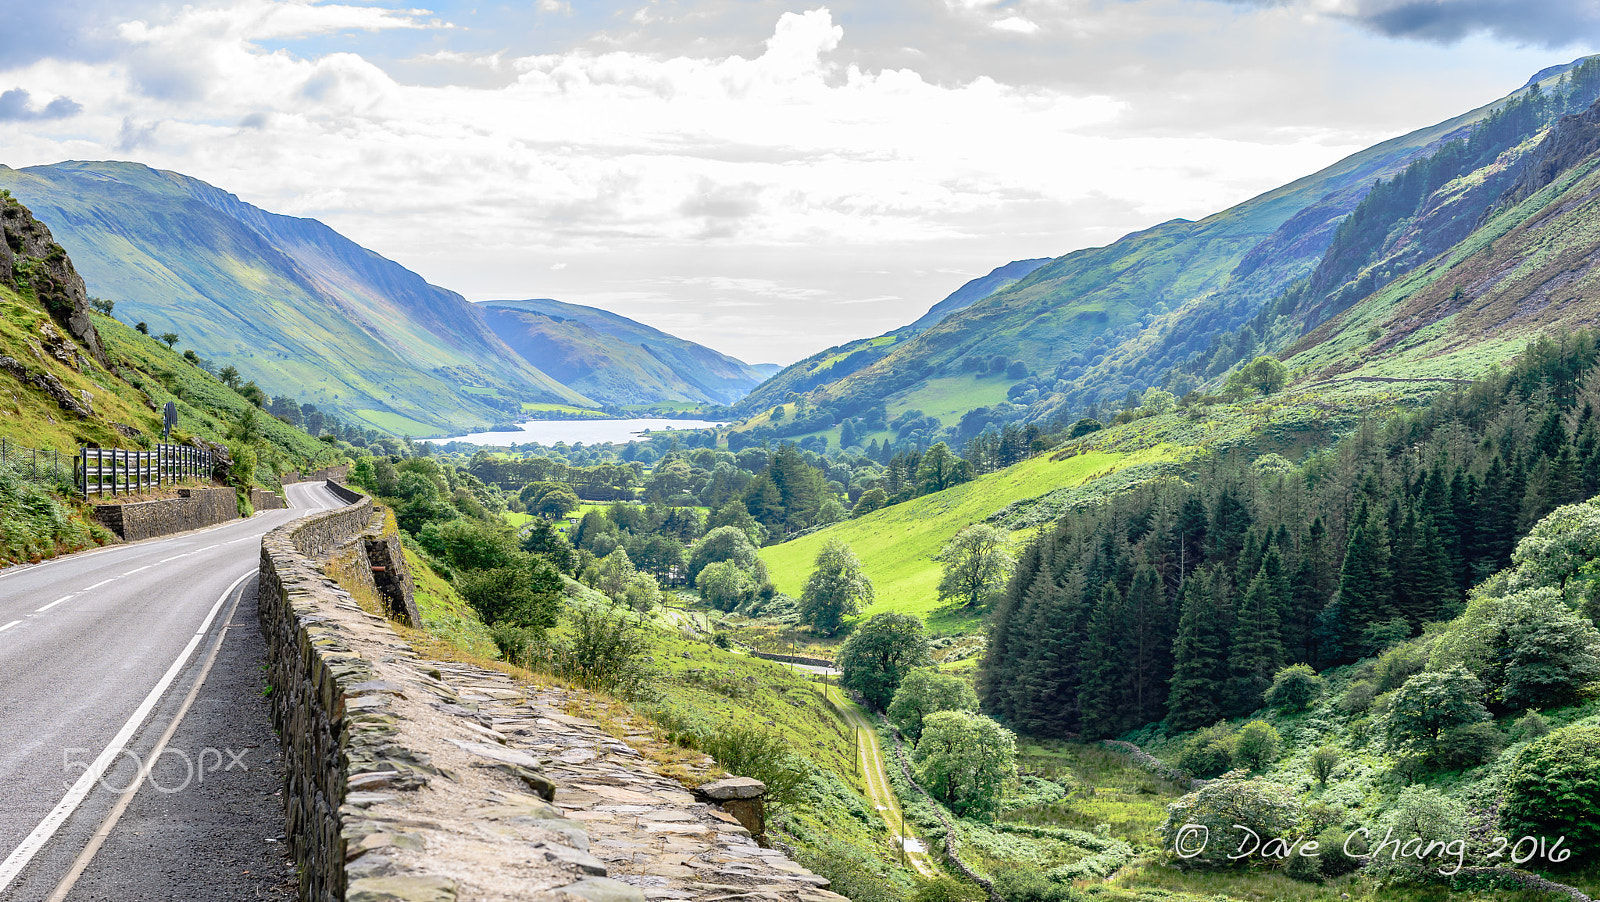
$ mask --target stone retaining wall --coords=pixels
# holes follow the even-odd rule
[[[275,492],[258,489],[252,489],[250,495],[252,506],[256,512],[287,509],[288,505],[282,496]]]
[[[478,667],[420,660],[382,617],[366,612],[321,571],[324,559],[357,550],[385,573],[406,571],[399,542],[370,544],[383,520],[369,498],[334,487],[355,503],[270,532],[262,541],[259,602],[262,628],[267,641],[273,716],[285,746],[287,831],[304,902],[716,902],[736,897],[787,902],[847,902],[826,890],[828,881],[787,860],[781,851],[762,848],[734,817],[649,770],[642,756],[592,723],[565,715],[560,690],[536,687]]]
[[[298,470],[292,470],[283,474],[281,481],[283,485],[307,481],[335,480],[339,482],[345,481],[351,465],[346,464],[301,474]]]
[[[124,541],[136,541],[205,527],[239,518],[235,491],[229,487],[206,488],[178,489],[179,498],[124,504],[100,504],[95,506],[94,518]]]

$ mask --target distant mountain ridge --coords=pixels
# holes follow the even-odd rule
[[[551,402],[593,406],[594,402],[524,362],[494,337],[465,299],[352,242],[318,221],[271,214],[197,179],[132,163],[69,162],[17,170],[0,166],[0,182],[53,228],[94,294],[113,299],[124,322],[148,321],[154,332],[175,331],[185,347],[251,374],[268,393],[293,396],[387,432],[421,434],[514,419],[524,402]]]
[[[704,346],[671,335],[618,314],[595,308],[548,299],[479,301],[477,308],[490,329],[525,361],[589,397],[606,404],[646,404],[660,402],[702,402],[726,405],[739,400],[775,370],[775,366],[755,367]]]
[[[1600,93],[1600,58],[1587,58],[1540,72],[1524,89],[1454,118],[1378,144],[1306,177],[1195,222],[1175,220],[1048,261],[1014,282],[945,314],[922,329],[907,328],[872,349],[865,339],[832,349],[786,369],[737,405],[739,412],[752,415],[806,392],[813,411],[828,411],[837,420],[883,408],[891,420],[904,411],[932,412],[932,386],[962,399],[937,410],[944,437],[960,442],[993,424],[1023,420],[1043,421],[1120,408],[1153,386],[1181,394],[1205,384],[1252,355],[1280,349],[1473,233],[1518,175],[1546,127],[1564,114],[1584,111]],[[858,440],[895,437],[856,429]]]

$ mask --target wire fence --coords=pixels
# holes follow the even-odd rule
[[[20,445],[0,437],[0,466],[9,467],[34,479],[49,477],[68,479],[74,477],[75,459],[72,455],[65,455],[58,451],[47,449],[38,449]]]

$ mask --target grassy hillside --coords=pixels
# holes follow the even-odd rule
[[[829,540],[843,541],[853,548],[875,588],[876,602],[863,613],[867,615],[888,611],[925,617],[935,631],[967,632],[976,626],[976,615],[942,610],[938,598],[940,564],[932,559],[955,534],[972,523],[982,522],[1008,506],[1128,468],[1173,459],[1173,452],[1162,447],[1126,454],[1095,451],[1060,460],[1040,456],[958,486],[822,529],[806,536],[760,550],[778,590],[799,598],[820,549]]]
[[[378,429],[417,434],[504,421],[515,416],[524,400],[592,405],[591,401],[549,378],[503,346],[461,296],[425,283],[419,276],[357,245],[318,222],[269,214],[205,183],[176,174],[125,163],[64,163],[18,170],[0,167],[0,182],[50,225],[88,283],[89,293],[116,300],[120,319],[148,322],[154,333],[177,332],[183,347],[247,374],[271,394],[288,395]]]
[[[764,374],[740,361],[699,344],[678,338],[622,316],[599,309],[545,299],[511,301],[486,301],[477,305],[488,325],[505,343],[535,367],[588,396],[606,404],[625,405],[680,401],[726,404],[739,400],[764,379]]]

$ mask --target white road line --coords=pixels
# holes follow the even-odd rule
[[[247,536],[240,539],[233,540],[222,544],[229,545],[245,541],[250,541],[259,539],[259,537],[254,535],[250,536]]]
[[[112,582],[117,577],[113,577],[100,582],[85,588],[83,591],[90,591]]]
[[[69,594],[36,610],[35,613],[42,613],[76,596]]]
[[[161,560],[155,563],[161,564],[187,556],[193,552],[173,556]]]
[[[133,569],[134,570],[127,571],[119,575],[123,577],[131,575],[149,569],[155,565],[145,565],[145,566]]]
[[[205,551],[211,550],[221,546],[221,544],[232,544],[230,543],[220,543],[198,549],[193,553],[199,553]]]
[[[220,608],[234,590],[247,579],[257,573],[253,568],[233,583],[212,606],[199,628],[180,653],[178,657],[106,748],[84,772],[60,802],[32,832],[0,865],[0,891],[4,891],[80,805],[146,719],[168,687],[181,671],[209,628]],[[15,624],[0,627],[0,632]]]
[[[15,620],[0,627],[0,633],[18,625],[23,621],[20,620]]]

